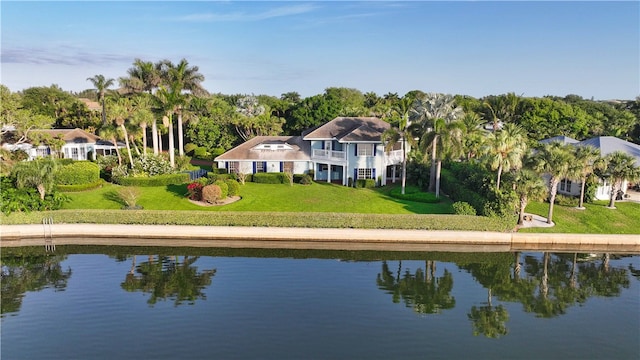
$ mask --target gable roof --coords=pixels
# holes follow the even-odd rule
[[[591,146],[600,150],[601,157],[617,151],[621,151],[633,156],[636,160],[636,165],[640,167],[640,145],[635,144],[612,136],[599,136],[582,141],[577,144],[579,146]]]
[[[90,100],[91,99],[85,98],[78,98],[78,100],[82,102],[87,106],[89,110],[94,111],[101,111],[102,107],[98,102]]]
[[[303,140],[302,136],[257,136],[215,158],[215,161],[245,161],[249,160],[272,161],[306,161],[310,160],[310,143]],[[288,145],[289,149],[286,147],[283,149],[265,149],[262,145]]]
[[[338,117],[312,131],[304,136],[304,140],[336,140],[339,142],[379,142],[381,134],[386,130],[390,128],[390,124],[376,117]]]
[[[62,136],[62,139],[69,143],[75,142],[82,143],[95,143],[101,138],[78,128],[74,129],[59,129],[37,130],[32,131],[35,133],[41,133],[48,134],[53,137]]]
[[[569,137],[565,136],[556,136],[554,137],[542,140],[539,142],[542,143],[560,142],[563,144],[575,144],[579,143],[579,141]]]

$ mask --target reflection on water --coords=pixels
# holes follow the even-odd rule
[[[102,357],[109,358],[126,354],[117,352],[111,345],[134,340],[118,337],[119,322],[134,323],[140,349],[139,355],[153,356],[149,348],[154,343],[160,351],[191,344],[183,355],[206,358],[215,344],[218,357],[316,357],[325,358],[358,356],[383,357],[460,357],[467,345],[475,348],[474,357],[525,357],[558,355],[569,349],[575,357],[612,355],[619,358],[636,357],[640,332],[640,312],[638,294],[640,275],[640,256],[619,254],[537,253],[420,253],[152,248],[136,248],[59,246],[55,255],[38,248],[5,249],[2,255],[2,353],[8,358],[39,357],[46,353],[30,347],[28,339],[42,329],[64,322],[62,342],[68,337],[82,337],[87,326],[99,324],[105,343],[111,343]],[[584,340],[620,334],[597,352],[584,348]],[[84,352],[82,344],[71,350],[57,348],[61,357],[82,357],[95,351],[95,344]],[[44,337],[34,336],[43,343],[42,351],[56,347]],[[479,338],[500,340],[501,346],[473,340]],[[421,344],[421,339],[427,334],[439,343]],[[254,346],[243,347],[247,338],[254,339]],[[165,325],[156,319],[161,318],[172,325],[163,332]],[[366,351],[354,341],[366,342]],[[403,350],[388,344],[395,341]],[[546,342],[543,352],[537,347]],[[297,342],[283,341],[300,337]],[[551,323],[541,319],[558,319]]]

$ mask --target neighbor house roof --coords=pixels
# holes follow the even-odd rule
[[[215,161],[245,161],[249,160],[270,161],[306,161],[310,160],[310,143],[303,140],[301,136],[257,136],[215,158]],[[278,145],[285,145],[279,147]]]
[[[569,137],[565,136],[556,136],[551,138],[545,139],[540,141],[540,143],[560,142],[566,145],[567,144],[574,144],[579,143],[579,141]]]
[[[48,134],[53,137],[62,136],[62,139],[69,143],[73,142],[84,143],[93,143],[97,142],[100,138],[95,135],[78,128],[74,129],[57,129],[39,130],[35,130],[34,133],[41,133]]]
[[[621,151],[633,156],[636,160],[636,165],[640,167],[640,145],[635,144],[612,136],[599,136],[582,141],[577,144],[580,146],[591,146],[600,150],[601,157],[617,151]]]
[[[376,117],[338,117],[312,131],[304,136],[304,140],[336,140],[340,142],[379,142],[382,133],[386,130],[390,128],[390,124]]]
[[[85,98],[78,98],[78,100],[82,102],[92,111],[99,111],[103,108],[101,106],[98,102]]]

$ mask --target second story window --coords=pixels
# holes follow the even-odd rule
[[[358,144],[357,147],[357,155],[360,156],[374,156],[374,144]]]

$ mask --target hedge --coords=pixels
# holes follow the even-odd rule
[[[240,186],[238,182],[236,180],[230,179],[226,179],[224,182],[227,184],[228,188],[228,196],[236,196],[238,195],[240,190]]]
[[[273,172],[269,173],[259,173],[253,174],[253,182],[257,183],[272,184],[279,184],[288,183],[285,173]]]
[[[100,187],[104,184],[104,180],[102,179],[98,179],[98,180],[92,183],[83,184],[75,185],[56,185],[56,190],[63,192],[77,192],[95,189]]]
[[[357,179],[355,185],[356,188],[375,188],[376,186],[376,181],[373,179]]]
[[[150,177],[119,177],[114,179],[116,183],[125,186],[130,186],[151,187],[156,186],[177,185],[190,182],[189,173],[177,173],[175,174],[168,174],[158,175]]]
[[[56,185],[74,185],[91,184],[100,180],[100,167],[95,163],[88,161],[74,161],[74,162],[61,166],[57,169],[54,176]]]
[[[84,210],[60,210],[49,212],[13,213],[9,216],[0,215],[1,224],[40,224],[43,217],[53,217],[55,224],[69,223],[132,224],[165,225],[231,226],[299,227],[312,228],[341,228],[386,229],[496,231],[507,232],[512,230],[516,219],[510,218],[430,214],[367,214],[345,213],[309,213],[287,212],[216,212],[214,216],[203,216],[202,211],[132,210],[128,211],[116,210]]]

